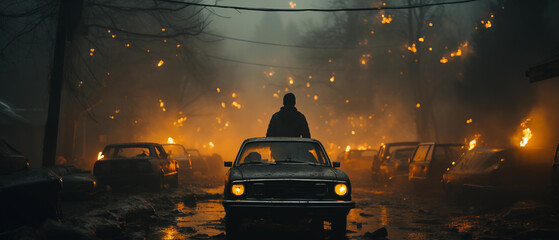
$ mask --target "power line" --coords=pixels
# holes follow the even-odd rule
[[[204,53],[185,50],[191,53],[223,61],[232,62],[242,64],[257,66],[265,67],[269,67],[283,69],[301,70],[306,71],[317,71],[318,69],[307,68],[303,67],[288,66],[282,65],[276,65],[260,63],[250,62],[246,61],[227,58],[211,55]],[[324,69],[324,71],[334,72],[339,71],[347,71],[345,70],[334,70],[330,69],[328,70]]]
[[[250,40],[231,37],[215,34],[205,32],[201,32],[204,34],[210,36],[224,39],[237,41],[242,42],[252,43],[256,44],[274,46],[283,47],[298,48],[319,49],[355,49],[359,47],[355,47],[333,46],[318,46],[300,45],[296,45],[277,43],[265,42]],[[378,45],[380,46],[376,46],[366,47],[369,48],[377,48],[392,47],[396,47],[396,45]]]
[[[215,5],[199,3],[187,2],[180,1],[176,0],[157,0],[157,1],[170,3],[181,4],[204,7],[218,8],[250,11],[273,12],[345,12],[368,11],[393,10],[409,9],[446,5],[459,4],[479,1],[481,0],[466,0],[434,3],[413,5],[397,6],[383,6],[377,7],[355,8],[344,8],[322,9],[313,9],[309,8],[305,9],[293,9],[271,8],[258,8],[237,6],[233,6]]]

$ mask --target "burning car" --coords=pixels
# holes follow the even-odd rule
[[[374,157],[372,163],[372,173],[375,174],[380,174],[380,167],[382,163],[390,159],[392,152],[398,149],[407,148],[415,148],[419,142],[394,142],[392,143],[382,144],[379,148],[377,156]]]
[[[262,218],[279,220],[286,219],[292,220],[312,219],[313,223],[322,228],[325,220],[330,222],[334,234],[345,236],[347,215],[356,204],[351,199],[351,183],[346,173],[338,169],[340,163],[330,161],[321,143],[317,140],[304,138],[254,138],[245,140],[242,145],[234,162],[226,161],[224,166],[232,168],[226,174],[223,205],[226,213],[226,231],[228,236],[235,236],[239,229],[244,218]]]
[[[551,180],[549,169],[551,163],[550,158],[546,152],[541,149],[521,148],[495,148],[486,147],[482,148],[476,148],[466,152],[456,165],[443,175],[443,180],[446,192],[452,196],[474,196],[478,195],[491,196],[506,196],[512,198],[529,196],[530,198],[545,194]]]
[[[465,145],[461,144],[450,144],[428,143],[420,143],[417,147],[413,155],[410,159],[409,168],[409,181],[413,184],[418,183],[429,184],[433,184],[435,183],[440,184],[442,176],[449,168],[456,164],[465,151]]]
[[[179,171],[181,172],[185,172],[192,171],[193,167],[192,168],[192,163],[190,155],[184,147],[183,145],[179,144],[164,144],[161,146],[163,146],[165,150],[172,159],[176,160],[179,166]]]
[[[156,190],[162,189],[167,182],[172,187],[178,186],[178,165],[177,161],[169,158],[162,145],[155,143],[124,143],[120,144],[115,144],[107,145],[99,155],[99,159],[94,164],[93,172],[100,186],[110,185],[112,187],[127,185],[144,185]]]

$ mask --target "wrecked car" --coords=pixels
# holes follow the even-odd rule
[[[457,144],[425,143],[421,143],[417,147],[414,153],[410,159],[409,168],[409,176],[408,178],[411,184],[415,184],[419,183],[426,184],[440,184],[443,174],[451,167],[456,164],[466,149],[464,144]]]
[[[186,149],[186,153],[187,152],[189,157],[190,157],[192,169],[193,171],[201,173],[206,173],[208,166],[206,159],[200,153],[198,149]]]
[[[89,171],[76,168],[75,166],[69,165],[58,165],[47,168],[51,171],[56,175],[61,178],[63,183],[62,192],[61,192],[63,196],[85,196],[94,194],[96,191],[97,183],[95,177],[91,175]]]
[[[367,174],[368,168],[373,161],[373,157],[377,154],[377,150],[360,150],[354,149],[356,150],[350,150],[344,153],[343,157],[340,162],[343,163],[341,169],[347,173],[355,182],[356,178],[359,177],[368,176]]]
[[[228,236],[236,236],[244,218],[255,219],[262,218],[283,221],[311,220],[312,225],[322,230],[324,221],[330,221],[333,234],[344,236],[346,231],[347,214],[355,205],[351,198],[351,185],[350,180],[343,170],[336,169],[341,163],[330,161],[321,143],[317,140],[305,138],[290,138],[277,137],[273,138],[255,138],[244,140],[235,161],[224,161],[226,167],[231,167],[226,175],[223,204],[226,214],[226,232]]]
[[[373,175],[380,174],[381,174],[380,169],[381,164],[385,161],[390,159],[390,156],[392,152],[398,149],[407,148],[415,148],[419,142],[395,142],[391,143],[383,144],[379,147],[378,153],[373,159],[371,167]]]
[[[387,159],[380,164],[380,168],[379,170],[383,180],[386,182],[392,182],[398,179],[404,179],[407,183],[409,166],[409,161],[415,151],[415,147],[406,147],[404,148],[400,148],[393,150]]]
[[[170,157],[172,159],[176,160],[179,166],[179,172],[187,172],[192,171],[193,167],[192,168],[192,163],[190,155],[184,147],[183,145],[179,144],[162,144],[162,145],[167,153]]]
[[[28,169],[28,160],[23,154],[11,146],[4,140],[0,138],[0,165],[2,166],[0,174],[0,232],[7,231],[26,224],[38,224],[47,218],[58,219],[61,217],[61,208],[60,193],[62,185],[60,178],[45,169]]]
[[[482,148],[475,148],[466,152],[456,165],[451,168],[443,176],[443,181],[446,192],[451,196],[458,197],[465,197],[479,195],[487,196],[526,197],[533,197],[540,196],[546,192],[550,185],[551,178],[549,170],[551,163],[551,154],[541,149],[521,148],[514,147],[508,148],[498,148],[484,147]]]
[[[142,186],[146,186],[154,190],[158,190],[163,189],[165,184],[169,184],[172,188],[178,186],[178,165],[177,161],[169,158],[162,145],[155,143],[123,143],[121,144],[113,144],[107,145],[99,156],[99,160],[95,162],[93,172],[101,188],[102,187],[108,185],[112,187],[126,186],[127,185],[134,186],[138,185]]]

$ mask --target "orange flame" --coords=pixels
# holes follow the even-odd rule
[[[469,149],[467,150],[473,150],[477,145],[477,141],[481,136],[481,134],[475,134],[474,136],[474,140],[473,138],[469,143]]]
[[[524,128],[522,131],[523,134],[522,139],[520,142],[520,147],[525,147],[529,141],[533,136],[532,132],[530,129],[527,125],[528,122],[532,120],[531,118],[528,118],[519,125],[523,128]]]
[[[173,138],[171,137],[169,137],[167,142],[170,144],[175,144],[175,142]]]
[[[100,153],[99,151],[97,160],[101,160],[105,157],[104,156],[101,151]]]

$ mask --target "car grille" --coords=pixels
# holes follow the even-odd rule
[[[249,191],[249,195],[256,198],[276,198],[299,199],[319,199],[326,198],[330,195],[331,189],[330,185],[328,183],[318,182],[309,182],[287,181],[264,181],[262,182],[252,182],[247,185]]]

